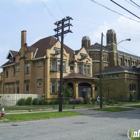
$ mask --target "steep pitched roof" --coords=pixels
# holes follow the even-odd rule
[[[54,37],[51,36],[41,39],[32,45],[30,45],[32,46],[28,48],[32,51],[35,51],[35,48],[38,48],[38,50],[35,57],[38,58],[39,57],[43,57],[46,53],[46,49],[50,49],[57,41]]]
[[[96,49],[96,50],[100,50],[101,46],[101,44],[97,43],[95,43],[95,44],[88,47],[87,50]],[[110,51],[104,46],[101,48],[106,51]]]
[[[11,54],[12,52],[13,57],[14,57],[19,53],[16,51],[10,50]]]
[[[125,73],[123,72],[130,73],[134,73],[138,74],[140,72],[140,68],[134,68],[136,67],[132,68],[134,67],[119,66],[115,66],[113,67],[109,67],[102,70],[102,74],[107,74],[120,73]],[[101,75],[99,74],[101,73],[98,72],[94,73],[94,75]]]

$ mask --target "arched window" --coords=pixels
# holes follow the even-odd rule
[[[130,67],[130,60],[127,61],[127,66]]]
[[[119,60],[119,64],[121,67],[122,63],[122,58],[120,58]]]

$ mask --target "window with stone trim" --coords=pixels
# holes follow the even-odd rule
[[[26,64],[25,65],[25,73],[28,74],[29,74],[30,70],[30,64],[28,63]]]
[[[37,86],[38,88],[42,87],[42,79],[37,79]]]

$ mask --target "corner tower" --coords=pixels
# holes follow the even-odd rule
[[[106,47],[109,51],[109,58],[110,66],[117,66],[118,53],[117,46],[117,39],[115,31],[113,29],[109,29],[111,30],[108,30],[106,34],[107,40],[106,39],[107,47]]]
[[[88,36],[84,36],[82,39],[82,49],[84,47],[86,50],[90,45],[90,38]]]

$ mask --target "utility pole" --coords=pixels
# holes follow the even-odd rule
[[[101,35],[101,42],[100,55],[100,108],[102,108],[102,55],[103,41],[103,32]]]
[[[63,20],[58,21],[55,23],[54,24],[58,27],[53,30],[57,33],[53,36],[56,37],[59,41],[59,36],[61,36],[61,51],[60,66],[60,85],[59,100],[59,112],[62,112],[62,101],[63,87],[63,46],[64,38],[64,34],[66,34],[70,32],[72,33],[71,29],[70,31],[70,26],[73,26],[70,24],[70,20],[72,20],[72,18],[68,16],[68,17],[61,19]],[[67,27],[67,28],[65,31],[64,28],[65,28]]]

